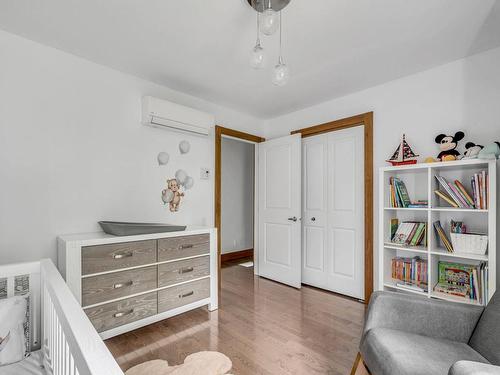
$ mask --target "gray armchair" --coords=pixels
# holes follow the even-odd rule
[[[479,375],[500,374],[500,297],[496,294],[486,308],[470,305],[441,301],[413,295],[389,292],[375,292],[371,297],[360,346],[361,357],[370,372],[374,375]]]

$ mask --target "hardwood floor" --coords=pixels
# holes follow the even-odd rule
[[[364,305],[356,301],[306,286],[299,290],[262,278],[254,277],[252,268],[246,268],[233,263],[227,263],[222,270],[222,302],[218,311],[210,313],[205,309],[198,309],[107,340],[106,344],[124,370],[147,360],[164,359],[173,365],[182,363],[186,356],[197,351],[214,350],[226,354],[232,361],[234,375],[328,374],[349,375],[357,353],[364,314]]]

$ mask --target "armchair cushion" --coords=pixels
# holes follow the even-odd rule
[[[361,345],[361,353],[364,361],[373,374],[394,375],[414,375],[447,374],[451,366],[459,360],[468,360],[478,362],[487,363],[487,360],[465,343],[451,341],[449,340],[432,338],[421,335],[385,328],[373,328],[367,332]]]
[[[483,311],[483,307],[430,299],[425,297],[391,292],[374,292],[371,297],[363,333],[363,337],[373,328],[388,328],[435,338],[449,340],[464,343],[468,343],[476,325]]]
[[[500,367],[494,365],[468,361],[458,361],[449,369],[448,375],[500,375]]]
[[[494,365],[500,365],[500,294],[496,293],[490,301],[483,314],[473,334],[469,343],[474,349],[480,353]]]

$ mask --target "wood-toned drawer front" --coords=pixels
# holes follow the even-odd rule
[[[157,258],[157,244],[156,240],[148,240],[146,241],[140,241],[102,245],[82,247],[82,275],[90,274],[149,264],[155,263]]]
[[[159,287],[169,286],[178,283],[187,281],[210,275],[209,260],[209,255],[204,257],[201,257],[168,263],[160,264],[158,272],[159,272]]]
[[[120,301],[106,304],[85,310],[87,315],[98,332],[101,332],[132,322],[157,314],[157,292],[154,292]]]
[[[204,254],[208,254],[210,251],[210,234],[203,234],[201,235],[197,235],[177,237],[167,238],[158,240],[158,261],[165,261]]]
[[[157,266],[151,266],[149,267],[117,272],[85,278],[82,279],[82,302],[83,306],[87,306],[143,292],[157,288]]]
[[[210,297],[210,279],[204,279],[195,281],[170,288],[165,289],[158,292],[158,312],[160,313],[182,306]]]

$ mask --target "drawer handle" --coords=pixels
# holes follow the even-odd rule
[[[194,295],[194,291],[191,291],[183,294],[179,294],[179,298],[183,298],[188,297]]]
[[[129,257],[132,257],[133,255],[132,251],[127,253],[117,254],[113,254],[113,259],[121,259]]]
[[[133,281],[127,281],[129,282],[119,283],[114,284],[114,289],[119,289],[125,287],[131,286],[133,285]]]
[[[194,268],[192,267],[186,267],[184,268],[183,268],[179,270],[179,274],[183,274],[193,272],[194,270]]]
[[[123,312],[118,312],[113,315],[114,318],[118,318],[128,315],[132,314],[134,311],[134,309],[130,309],[130,310]]]
[[[181,245],[181,248],[182,250],[187,249],[193,248],[195,246],[192,244],[184,244],[186,245]]]

